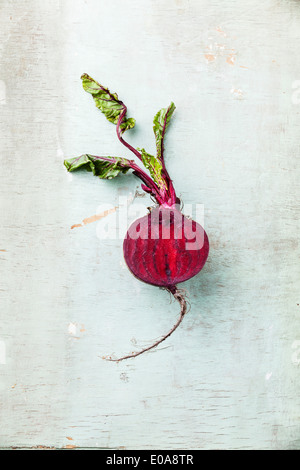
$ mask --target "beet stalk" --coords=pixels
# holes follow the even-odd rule
[[[184,294],[178,289],[177,284],[188,280],[200,272],[206,262],[209,251],[209,242],[205,230],[196,222],[185,217],[180,210],[180,200],[176,195],[173,183],[166,168],[164,157],[164,140],[165,134],[176,106],[172,102],[169,107],[161,109],[154,118],[154,124],[153,128],[156,141],[156,156],[151,155],[143,148],[136,149],[124,140],[123,133],[135,125],[135,119],[126,117],[127,109],[116,93],[112,93],[85,73],[82,77],[83,88],[92,95],[96,105],[105,115],[107,119],[115,124],[118,138],[123,145],[127,148],[142,162],[148,173],[138,166],[135,161],[120,157],[94,156],[87,154],[63,161],[67,170],[72,171],[82,168],[92,172],[97,176],[103,179],[111,179],[122,173],[126,173],[131,169],[135,175],[142,181],[142,189],[153,197],[158,204],[145,216],[140,218],[131,224],[124,239],[123,248],[124,258],[129,269],[135,277],[146,283],[163,288],[170,292],[180,304],[180,316],[169,332],[150,346],[117,359],[106,357],[106,359],[118,362],[122,360],[135,357],[156,347],[173,333],[181,322],[187,310],[187,306]]]

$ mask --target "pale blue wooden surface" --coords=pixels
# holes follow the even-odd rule
[[[143,449],[291,449],[300,448],[299,403],[300,334],[299,327],[299,221],[300,5],[298,1],[136,0],[1,1],[0,20],[1,203],[0,273],[0,447],[64,446]],[[64,157],[85,153],[129,156],[116,139],[114,126],[108,123],[81,88],[80,75],[85,71],[119,94],[129,107],[129,114],[136,118],[138,127],[127,136],[132,144],[154,150],[152,119],[156,111],[173,100],[178,108],[166,142],[167,165],[183,202],[205,205],[205,226],[211,241],[211,254],[202,274],[181,286],[189,292],[191,310],[181,327],[156,351],[117,365],[101,360],[102,354],[122,354],[134,349],[132,338],[142,345],[166,332],[178,316],[178,307],[165,292],[136,281],[123,265],[121,240],[101,240],[95,235],[99,222],[71,230],[71,226],[94,214],[102,203],[117,206],[120,196],[132,198],[140,183],[132,175],[105,182],[86,174],[68,174],[61,165]],[[152,202],[146,197],[138,201],[146,207]]]

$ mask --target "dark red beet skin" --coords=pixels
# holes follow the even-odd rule
[[[147,215],[134,221],[128,230],[123,245],[124,257],[128,267],[135,277],[149,284],[171,289],[177,284],[186,281],[200,272],[206,262],[209,251],[209,241],[206,233],[200,224],[187,218],[176,208],[158,206]]]

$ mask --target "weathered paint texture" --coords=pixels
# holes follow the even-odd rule
[[[64,448],[191,449],[295,449],[300,447],[299,397],[300,351],[299,201],[300,69],[300,2],[293,0],[226,0],[71,0],[0,0],[0,214],[0,447]],[[123,264],[122,240],[99,239],[97,227],[122,211],[118,210],[80,230],[71,230],[71,226],[98,212],[99,205],[119,206],[120,199],[132,195],[139,187],[138,180],[128,174],[111,181],[102,181],[86,173],[67,174],[62,159],[86,153],[132,157],[117,141],[114,126],[107,122],[81,87],[80,75],[86,72],[122,96],[138,126],[127,135],[132,145],[155,151],[151,120],[157,111],[174,100],[177,108],[166,139],[166,160],[178,193],[185,203],[205,204],[205,227],[211,243],[211,252],[203,272],[183,285],[189,295],[191,309],[180,328],[157,350],[121,364],[104,361],[101,356],[114,353],[118,356],[145,345],[169,330],[178,316],[178,307],[165,292],[135,280]],[[147,196],[138,202],[146,207],[152,204]]]

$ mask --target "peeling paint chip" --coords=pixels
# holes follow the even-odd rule
[[[205,54],[204,56],[208,62],[211,62],[215,60],[216,58],[217,57],[213,54]]]
[[[92,216],[86,218],[79,224],[75,224],[71,226],[71,229],[77,228],[92,223],[101,219],[116,211],[118,208],[118,206],[115,207],[110,209],[109,209],[99,214],[96,214]]]
[[[68,331],[70,335],[76,335],[77,331],[77,327],[75,323],[70,323],[68,327]]]
[[[228,56],[226,60],[227,63],[231,65],[234,65],[236,58],[233,54],[232,54]]]

